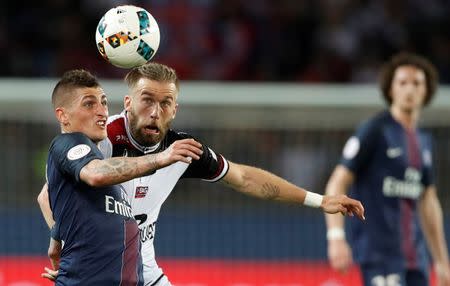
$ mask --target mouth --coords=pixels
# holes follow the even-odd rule
[[[148,125],[144,127],[144,129],[145,133],[150,134],[154,134],[156,135],[160,133],[160,130],[157,125]]]
[[[106,128],[106,120],[98,120],[96,123],[96,125],[101,127],[102,128]]]

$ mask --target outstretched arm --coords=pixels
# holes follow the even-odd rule
[[[430,186],[424,193],[419,205],[419,213],[424,234],[434,262],[434,269],[437,275],[437,281],[439,286],[450,286],[450,268],[447,247],[444,234],[442,209],[434,186]]]
[[[229,168],[228,172],[222,181],[232,188],[242,193],[264,199],[276,200],[280,201],[297,203],[320,207],[327,213],[341,213],[351,215],[356,215],[364,220],[364,210],[360,202],[349,198],[345,195],[335,196],[322,196],[307,191],[267,171],[253,167],[229,162]]]
[[[344,216],[333,214],[325,214],[327,229],[328,253],[328,258],[332,268],[339,271],[344,272],[349,268],[352,263],[352,251],[345,237],[344,224]],[[344,166],[338,165],[333,172],[326,186],[326,195],[334,195],[338,196],[347,194],[348,190],[354,179],[353,173]]]
[[[80,179],[89,185],[96,187],[118,184],[132,179],[138,177],[144,176],[158,169],[165,167],[178,161],[190,163],[192,159],[198,160],[202,152],[200,143],[192,139],[184,139],[173,142],[167,149],[160,153],[146,155],[144,156],[128,158],[129,157],[117,157],[101,160],[93,160],[84,166],[80,172]]]

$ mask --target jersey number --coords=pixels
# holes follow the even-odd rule
[[[136,215],[134,216],[135,220],[139,223],[137,224],[140,225],[144,223],[145,223],[145,222],[147,219],[147,215],[145,214],[139,214],[141,215]]]
[[[372,278],[371,283],[372,286],[401,286],[400,279],[400,275],[398,274],[390,274],[386,276],[380,275],[378,275]]]

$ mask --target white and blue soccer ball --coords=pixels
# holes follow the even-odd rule
[[[106,12],[99,22],[96,31],[96,39],[97,47],[102,57],[115,66],[122,68],[132,68],[143,64],[149,61],[155,54],[158,49],[160,41],[160,31],[157,22],[149,12],[142,8],[130,5],[126,5],[113,8]]]

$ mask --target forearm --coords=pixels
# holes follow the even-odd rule
[[[333,172],[327,184],[325,192],[326,195],[346,195],[349,187],[353,181],[353,176],[347,169],[342,166],[337,166]],[[325,215],[326,225],[329,232],[327,236],[330,236],[329,239],[333,237],[345,237],[343,230],[344,230],[344,223],[345,217],[340,214],[330,214],[326,213]]]
[[[80,172],[80,179],[92,186],[96,186],[97,187],[118,184],[132,179],[138,177],[144,176],[156,170],[160,167],[157,161],[157,154],[152,154],[139,157],[134,157],[130,158],[126,157],[116,157],[103,160],[94,160],[90,162],[85,166],[84,166]]]
[[[435,263],[442,263],[447,265],[449,263],[448,252],[444,234],[442,209],[434,190],[431,190],[429,194],[427,194],[420,206],[420,215],[424,234],[427,241],[428,246],[432,256]]]
[[[303,204],[306,194],[306,190],[296,186],[281,178],[271,173],[261,169],[249,166],[236,164],[230,162],[230,171],[224,179],[223,182],[228,186],[239,192],[255,197],[268,200],[273,200]],[[238,168],[238,172],[234,171]]]
[[[49,228],[51,228],[55,224],[49,202],[48,191],[48,185],[45,183],[41,191],[38,196],[37,200],[42,213],[45,220]]]

